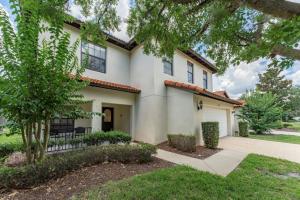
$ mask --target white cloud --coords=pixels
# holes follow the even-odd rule
[[[266,65],[262,64],[263,62],[259,60],[249,64],[243,63],[241,65],[234,67],[232,66],[227,69],[224,75],[220,76],[215,76],[213,77],[214,85],[214,90],[226,90],[231,98],[238,98],[242,94],[248,89],[254,89],[255,85],[258,81],[258,74],[261,73],[266,70]]]
[[[117,13],[121,18],[122,23],[121,23],[120,27],[120,31],[118,32],[114,32],[113,35],[123,40],[128,41],[130,39],[127,33],[127,26],[126,19],[127,19],[129,15],[130,5],[130,0],[119,0],[119,4],[117,8]]]
[[[220,76],[214,76],[213,80],[214,82],[214,90],[226,90],[232,98],[238,98],[248,89],[254,89],[259,79],[257,74],[263,73],[267,68],[267,62],[259,60],[249,64],[243,63],[236,67],[231,66],[227,70],[224,75]],[[296,62],[292,68],[283,71],[282,75],[285,75],[285,78],[293,81],[293,85],[300,85],[300,62]]]
[[[121,20],[121,23],[119,27],[120,31],[113,32],[112,35],[113,35],[123,40],[127,41],[130,39],[127,33],[127,26],[126,19],[127,19],[129,15],[130,5],[130,0],[119,0],[119,3],[117,7],[117,15],[120,16]],[[84,21],[85,19],[84,17],[81,13],[81,7],[74,4],[71,4],[70,9],[70,14],[76,18]]]

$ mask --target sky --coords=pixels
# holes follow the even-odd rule
[[[256,84],[258,81],[258,74],[262,73],[266,70],[267,66],[267,62],[263,60],[259,60],[251,63],[242,63],[238,66],[230,66],[223,75],[219,76],[213,75],[213,85],[214,91],[221,90],[226,90],[231,98],[239,98],[247,89],[249,90],[254,89]],[[133,0],[119,0],[119,4],[117,8],[118,15],[121,17],[122,21],[120,28],[121,31],[112,33],[115,36],[123,40],[128,41],[129,37],[126,32],[127,26],[125,22],[129,14],[130,2]],[[286,78],[292,80],[294,85],[300,85],[300,62],[296,62],[293,67],[283,72]],[[73,5],[70,9],[73,16],[79,18],[81,17],[80,12],[80,8]],[[11,16],[10,8],[9,10],[8,0],[0,0],[0,4],[5,8]],[[300,0],[290,0],[292,1],[300,3]]]

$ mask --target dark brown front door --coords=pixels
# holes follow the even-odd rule
[[[110,107],[103,107],[102,110],[103,117],[102,118],[102,130],[106,132],[106,131],[110,131],[113,130],[114,126],[114,109]]]

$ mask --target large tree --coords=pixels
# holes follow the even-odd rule
[[[270,131],[270,129],[275,127],[276,123],[280,120],[281,120],[282,111],[282,107],[278,104],[277,97],[271,93],[265,93],[259,92],[255,91],[257,92],[253,92],[246,94],[245,99],[246,103],[245,104],[240,111],[239,117],[243,120],[248,122],[250,126],[251,129],[255,131],[256,134],[263,134]]]
[[[85,103],[77,92],[84,87],[85,83],[79,81],[80,75],[83,71],[83,67],[79,65],[76,53],[80,42],[70,43],[70,34],[63,31],[63,25],[66,20],[72,20],[69,16],[64,13],[64,1],[60,0],[54,1],[22,0],[10,0],[11,8],[15,18],[16,31],[10,21],[4,9],[0,7],[0,28],[2,35],[2,39],[0,51],[0,64],[1,68],[0,79],[0,113],[11,122],[21,131],[24,144],[26,147],[26,154],[29,163],[38,160],[43,160],[47,146],[49,135],[49,127],[50,119],[61,116],[84,117],[89,114],[84,112],[80,108],[80,103]],[[73,74],[72,78],[69,77]]]
[[[270,65],[266,72],[262,73],[264,74],[259,74],[259,82],[256,86],[256,89],[263,92],[269,92],[277,96],[277,97],[279,104],[283,105],[285,109],[289,109],[289,104],[291,96],[292,82],[292,80],[288,80],[284,78],[286,77],[282,74],[283,69],[277,67],[271,66]]]
[[[223,72],[229,64],[238,64],[243,61],[250,62],[265,57],[276,59],[280,67],[287,67],[291,66],[294,60],[300,60],[300,49],[296,48],[300,40],[300,3],[296,3],[283,0],[174,0],[137,0],[131,12],[129,20],[129,34],[145,44],[146,52],[150,52],[158,54],[171,54],[175,48],[180,48],[185,49],[190,47],[205,51],[216,63],[219,69],[219,72]]]

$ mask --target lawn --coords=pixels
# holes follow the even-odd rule
[[[0,134],[0,144],[13,143],[22,143],[22,139],[21,135],[17,134],[9,136],[7,136],[4,134]]]
[[[286,176],[290,173],[300,173],[300,164],[290,162],[252,154],[245,159],[235,171],[225,178],[205,172],[198,171],[194,169],[184,166],[178,166],[164,169],[142,175],[135,176],[130,178],[115,182],[111,182],[88,191],[73,199],[110,199],[114,200],[139,199],[159,200],[172,199],[182,200],[187,199],[262,199],[300,199],[300,178],[293,178]]]
[[[286,135],[275,135],[271,134],[257,135],[251,135],[253,134],[249,135],[249,138],[256,139],[272,141],[282,142],[296,144],[300,144],[300,136]]]

